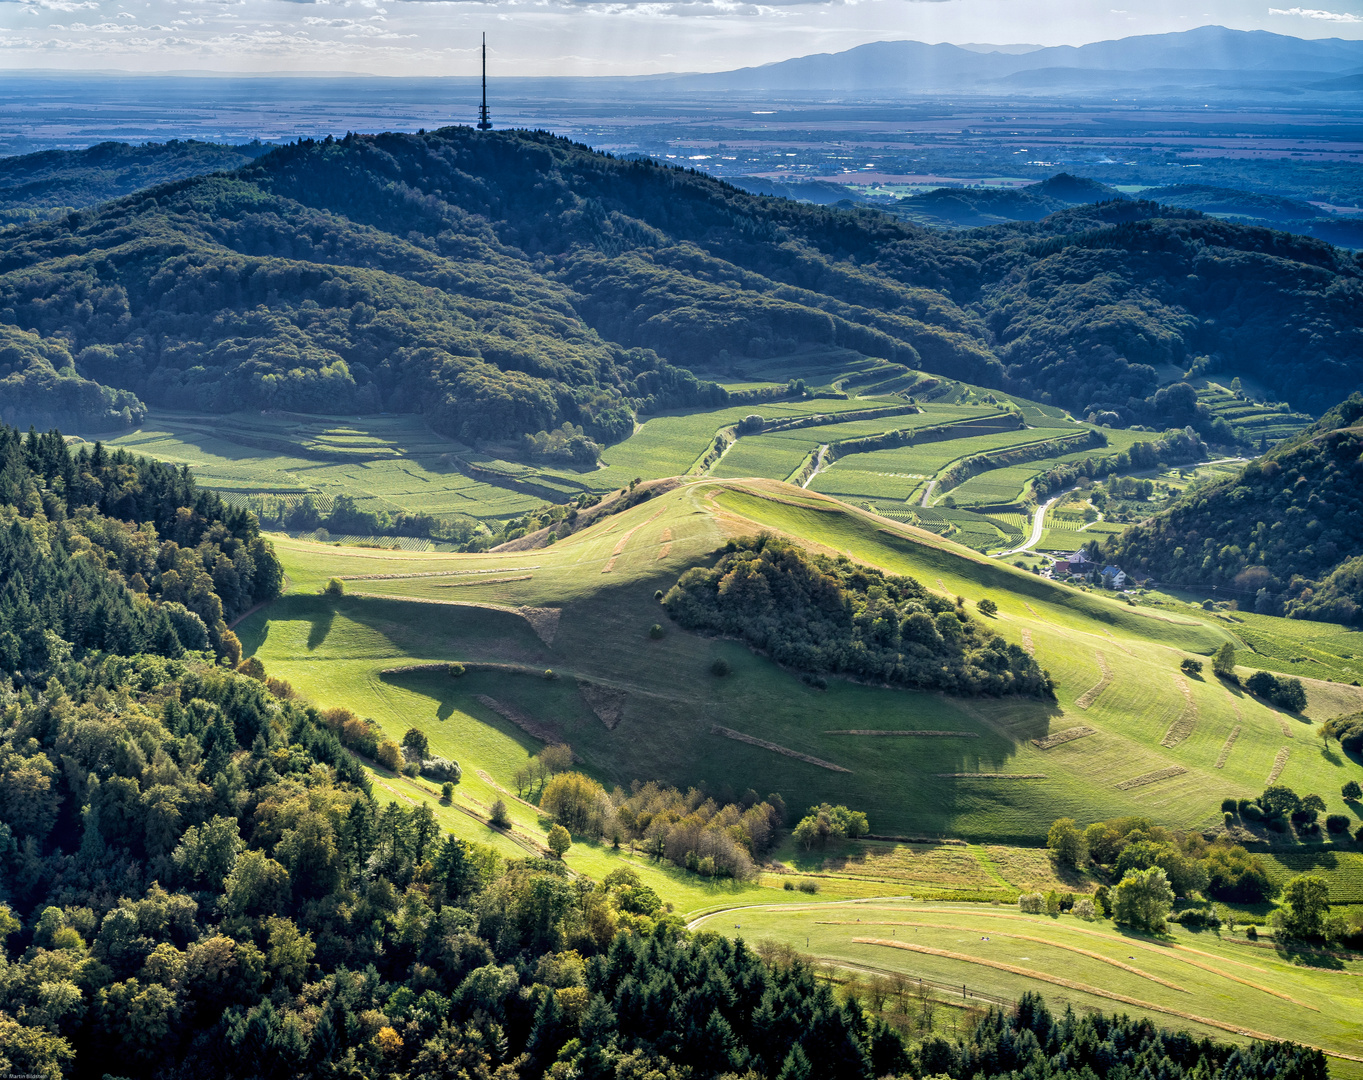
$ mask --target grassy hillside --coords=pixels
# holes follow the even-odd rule
[[[1338,796],[1340,785],[1359,768],[1314,740],[1311,724],[1212,681],[1182,680],[1177,665],[1184,655],[1209,653],[1231,636],[1214,617],[1144,609],[1049,582],[925,533],[780,483],[702,480],[672,490],[543,549],[475,555],[380,552],[280,539],[291,594],[238,626],[245,648],[322,705],[347,704],[398,736],[414,721],[431,731],[433,745],[507,787],[517,766],[541,744],[506,718],[527,717],[567,739],[591,771],[609,783],[654,778],[739,794],[758,777],[795,807],[827,799],[866,809],[878,833],[1035,840],[1057,815],[1092,821],[1122,813],[1147,813],[1174,827],[1215,825],[1223,795],[1250,796],[1261,790],[1285,749],[1280,781],[1324,796],[1331,812],[1353,813]],[[653,596],[729,537],[764,529],[917,579],[944,594],[997,600],[996,630],[1034,652],[1058,683],[1058,702],[947,698],[832,680],[823,692],[732,642],[694,636],[668,624],[660,641],[649,637],[650,625],[667,622]],[[624,692],[623,719],[608,729],[581,694],[579,681]],[[959,730],[961,738],[894,738],[840,735],[851,715],[860,729]],[[450,660],[503,666],[453,679],[442,671],[388,672],[391,668]],[[842,773],[712,732],[718,725],[848,770]],[[1033,742],[1081,726],[1093,733],[1043,749]],[[347,596],[315,595],[332,575],[346,580]],[[717,657],[732,665],[726,678],[709,674]]]
[[[870,900],[852,905],[746,909],[694,920],[693,925],[752,940],[773,939],[822,958],[837,980],[907,977],[909,993],[888,996],[887,1009],[921,1024],[920,979],[933,1012],[932,1025],[950,1037],[956,1025],[965,1026],[970,1008],[1015,1001],[1027,990],[1042,992],[1053,1008],[1117,1010],[1220,1041],[1247,1042],[1250,1037],[1286,1039],[1325,1049],[1333,1077],[1363,1076],[1363,1023],[1360,1019],[1363,965],[1357,958],[1291,957],[1264,943],[1257,946],[1241,937],[1173,928],[1172,935],[1157,941],[1116,928],[1110,922],[1086,922],[1067,913],[1056,917],[1022,915],[1015,909]]]

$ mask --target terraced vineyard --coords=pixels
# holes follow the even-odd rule
[[[1213,375],[1197,381],[1199,402],[1208,406],[1214,415],[1226,420],[1237,438],[1257,445],[1264,441],[1270,445],[1296,434],[1312,423],[1314,418],[1306,414],[1292,412],[1286,406],[1270,405],[1250,400],[1247,395],[1236,396],[1229,387],[1231,379],[1227,376]]]

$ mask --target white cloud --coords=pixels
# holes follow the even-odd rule
[[[98,0],[6,0],[31,11],[42,10],[61,12],[71,12],[83,10],[94,10],[99,8]]]
[[[1363,23],[1363,17],[1348,12],[1333,12],[1324,10],[1295,7],[1288,9],[1269,8],[1269,15],[1297,16],[1310,19],[1339,23],[1352,24]]]

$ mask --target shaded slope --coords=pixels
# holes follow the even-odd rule
[[[1150,521],[1133,527],[1108,544],[1104,555],[1174,584],[1219,589],[1259,612],[1355,623],[1363,610],[1363,427],[1363,396],[1355,394],[1311,428],[1246,466],[1239,476],[1193,492]]]

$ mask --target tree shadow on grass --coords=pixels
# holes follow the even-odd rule
[[[528,756],[538,753],[545,743],[530,735],[490,708],[475,700],[473,696],[483,685],[469,675],[456,679],[452,678],[443,665],[435,669],[381,672],[379,678],[384,684],[397,687],[430,700],[434,706],[437,718],[443,721],[460,711],[510,737],[524,748]]]
[[[1282,958],[1292,963],[1321,970],[1344,970],[1344,961],[1337,956],[1313,946],[1309,943],[1286,937],[1279,938],[1275,935],[1274,943],[1277,954]]]
[[[243,656],[253,656],[263,648],[268,638],[270,626],[268,619],[262,618],[252,618],[243,622],[235,631],[241,643]]]
[[[315,651],[324,643],[332,628],[335,618],[335,610],[331,604],[316,607],[308,619],[309,625],[309,631],[306,646],[309,651]]]

